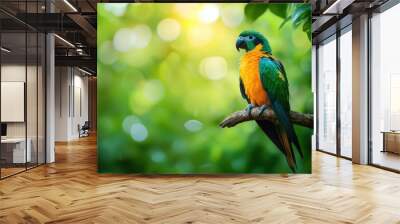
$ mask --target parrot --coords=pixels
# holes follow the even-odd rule
[[[284,67],[282,63],[272,55],[271,47],[267,38],[257,31],[248,30],[240,33],[236,41],[236,48],[240,53],[240,49],[246,50],[240,60],[239,71],[239,85],[241,94],[248,104],[246,110],[249,116],[251,116],[251,110],[255,107],[261,107],[260,115],[268,108],[273,110],[277,118],[277,122],[265,120],[256,120],[256,122],[261,129],[284,155],[288,165],[292,172],[296,173],[296,161],[293,149],[293,144],[296,148],[303,159],[303,154],[296,134],[292,123],[289,117],[290,112],[289,95],[289,85]]]

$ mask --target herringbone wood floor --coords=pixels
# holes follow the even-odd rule
[[[0,181],[0,223],[172,223],[296,223],[400,223],[400,175],[368,166],[352,165],[350,161],[336,158],[316,151],[313,155],[313,174],[284,176],[276,175],[206,176],[158,176],[100,175],[96,173],[96,140],[92,137],[80,141],[57,145],[57,163],[40,167],[7,179]]]

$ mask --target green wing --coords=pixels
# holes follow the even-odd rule
[[[288,144],[284,144],[287,138],[289,143],[287,147],[289,147],[291,152],[292,150],[291,144],[293,143],[297,148],[301,156],[303,156],[297,137],[292,124],[289,117],[290,110],[289,97],[289,86],[285,70],[283,66],[279,61],[274,59],[271,57],[264,57],[260,59],[259,69],[260,73],[260,79],[264,88],[266,91],[271,102],[271,106],[278,118],[279,124],[279,128],[281,133],[282,143],[284,146]],[[294,155],[295,154],[291,153],[293,157],[294,161]],[[288,148],[284,151],[288,152]]]
[[[247,96],[245,91],[243,82],[242,81],[240,77],[239,79],[240,87],[240,91],[243,98],[247,100],[246,101],[249,103],[250,102]]]
[[[265,89],[266,90],[271,101],[271,103],[275,102],[278,103],[288,112],[290,111],[289,96],[289,85],[287,79],[286,73],[282,64],[278,61],[271,58],[264,58],[266,57],[260,59],[260,78]]]

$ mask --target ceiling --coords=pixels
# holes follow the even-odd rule
[[[47,0],[47,5],[45,0],[0,0],[0,16],[2,35],[2,45],[12,50],[7,56],[10,60],[17,61],[23,59],[26,54],[28,59],[33,57],[37,50],[37,44],[29,43],[38,41],[32,39],[37,33],[53,32],[57,35],[55,39],[55,43],[56,65],[69,65],[78,66],[96,74],[96,31],[97,25],[96,8],[97,0]],[[27,34],[27,46],[25,42],[25,31],[36,33],[33,35]]]
[[[313,6],[312,28],[313,44],[317,44],[318,42],[331,35],[337,31],[337,29],[341,29],[348,25],[352,23],[352,18],[361,14],[371,12],[382,5],[389,1],[387,0],[313,0],[311,2]]]
[[[7,43],[9,48],[13,48],[13,53],[8,56],[14,55],[16,57],[26,54],[24,47],[25,45],[24,33],[27,27],[30,31],[49,32],[55,32],[58,36],[55,40],[56,65],[69,65],[80,66],[96,73],[96,41],[97,19],[96,4],[99,2],[129,2],[129,1],[107,0],[109,1],[90,0],[0,0],[0,14],[1,28],[3,33],[2,42],[4,47]],[[318,41],[322,36],[340,20],[348,16],[352,16],[383,4],[386,0],[310,0],[313,9],[312,26],[312,32],[314,43]],[[34,53],[36,47],[28,37],[28,59],[30,53]],[[335,32],[333,28],[330,32]]]

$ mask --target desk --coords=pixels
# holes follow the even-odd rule
[[[26,152],[25,154],[25,138],[4,138],[6,139],[1,139],[2,150],[2,157],[6,159],[7,162],[12,163],[20,163],[31,162],[31,147],[32,143],[30,138],[27,139],[27,143]],[[5,152],[5,156],[10,158],[6,158],[3,156],[3,152]],[[10,154],[12,154],[12,158],[11,156]]]
[[[400,132],[396,131],[385,131],[387,132],[382,132],[383,134],[383,148],[382,152],[390,152],[398,154],[400,154]]]

